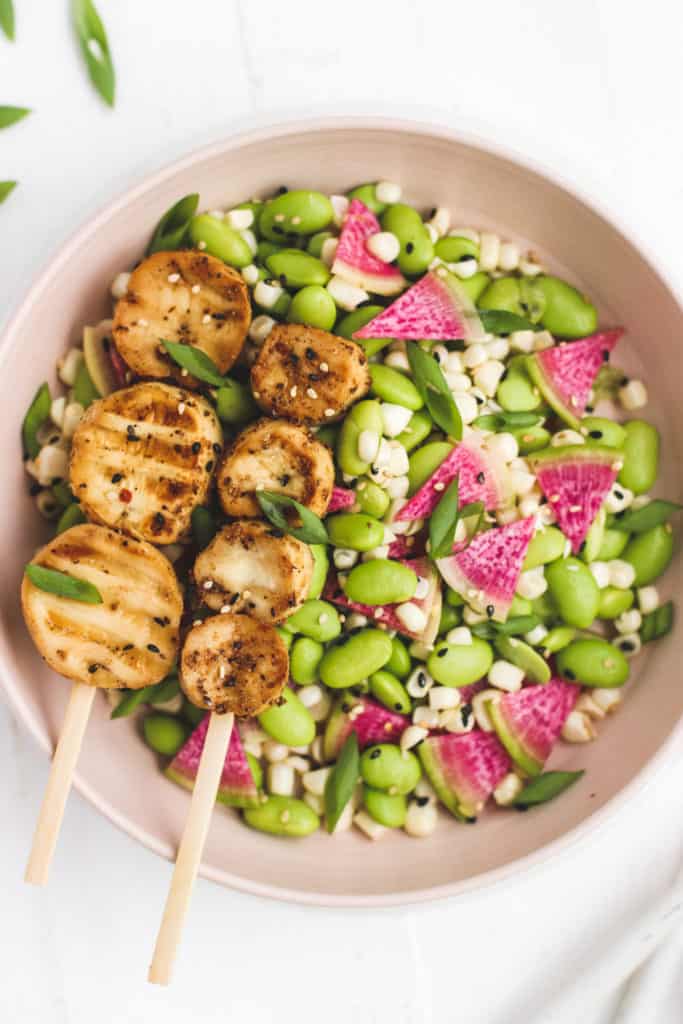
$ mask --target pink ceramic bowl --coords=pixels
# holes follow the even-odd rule
[[[4,577],[0,605],[0,675],[10,704],[45,752],[51,749],[59,731],[69,687],[42,664],[23,625],[18,598],[22,568],[46,534],[28,493],[20,458],[19,431],[22,416],[40,381],[53,378],[54,362],[83,327],[108,312],[108,287],[115,274],[137,260],[158,217],[182,194],[198,191],[204,208],[223,206],[282,185],[339,192],[357,183],[380,178],[401,181],[406,196],[424,206],[448,205],[459,223],[488,226],[539,251],[550,266],[586,288],[599,306],[602,323],[628,325],[628,339],[618,360],[630,372],[646,375],[652,401],[647,411],[664,435],[662,493],[677,498],[683,439],[682,310],[671,290],[644,254],[593,207],[537,171],[500,152],[427,125],[383,120],[331,119],[287,125],[244,134],[191,155],[143,182],[82,227],[34,284],[6,331],[1,352],[3,458],[0,471]],[[302,841],[275,839],[245,828],[233,813],[217,807],[204,857],[202,873],[218,882],[253,893],[307,903],[368,906],[413,902],[456,894],[531,866],[592,831],[664,753],[683,713],[683,689],[680,685],[680,642],[675,634],[638,659],[636,677],[619,712],[601,727],[599,742],[581,747],[560,745],[552,767],[587,769],[588,783],[570,789],[560,800],[526,815],[490,812],[473,828],[464,828],[445,816],[433,838],[421,842],[398,832],[374,844],[353,831],[332,839],[322,833]],[[173,855],[188,808],[188,794],[165,779],[129,720],[110,722],[108,703],[97,699],[79,765],[76,787],[114,822],[164,857]],[[682,566],[679,557],[664,585],[670,593],[679,588]]]

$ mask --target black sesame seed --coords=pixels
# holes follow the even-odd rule
[[[414,245],[412,242],[408,242],[405,247],[406,253],[411,254],[414,250]]]
[[[124,651],[128,651],[132,649],[133,649],[134,645],[132,643],[128,643],[121,649]]]
[[[403,710],[403,706],[400,702],[396,702],[394,705],[394,709],[398,712],[400,712]]]
[[[88,667],[88,673],[93,674],[98,670],[99,666],[98,664],[94,663],[95,664],[90,664]]]
[[[618,490],[614,490],[613,494],[615,495],[613,496],[619,500],[622,500],[624,497],[624,493]]]
[[[442,657],[446,656],[448,652],[448,648],[443,648],[437,651],[437,657],[441,658]]]
[[[490,604],[486,606],[486,613],[489,618],[493,616],[495,609],[496,608],[492,605]]]
[[[209,460],[206,464],[205,468],[206,472],[210,472],[212,471],[214,466],[214,462],[213,460]]]
[[[347,703],[343,703],[345,704],[342,704],[342,711],[345,713],[349,713],[352,709],[353,705]]]
[[[477,820],[476,816],[472,817],[469,817],[465,819],[465,823],[469,825],[471,825],[475,824]]]
[[[427,220],[431,220],[435,216],[437,212],[437,208],[433,207],[428,214],[427,219]]]
[[[461,256],[457,263],[462,264],[476,259],[475,255],[468,254],[464,254],[466,255]]]
[[[196,441],[192,445],[191,449],[194,454],[198,454],[201,450],[201,446],[200,442]]]
[[[112,475],[111,480],[112,483],[115,484],[121,481],[123,477],[123,475],[122,474],[117,472]]]
[[[477,474],[477,482],[480,484],[484,484],[486,479],[485,475],[486,474],[482,471]]]
[[[628,653],[632,652],[636,650],[636,645],[632,641],[628,640],[622,640],[618,645],[622,651]]]
[[[576,679],[575,673],[571,670],[569,669],[565,669],[563,675],[564,673],[565,678],[571,681],[575,681]]]
[[[603,360],[604,362],[608,362],[610,357],[610,352],[607,350],[603,350],[602,355]]]
[[[315,360],[317,355],[315,351],[312,347],[307,347],[305,351],[306,358],[310,360]]]
[[[369,755],[370,759],[375,759],[381,756],[381,750],[378,746],[371,751]]]
[[[278,279],[280,284],[282,287],[286,287],[287,283],[287,279],[286,274],[282,273],[283,274],[280,274]]]
[[[34,497],[41,492],[42,488],[41,485],[34,481],[30,486],[29,492],[30,496]]]
[[[426,806],[429,802],[429,797],[427,796],[416,797],[415,803],[416,801],[417,806],[422,807]]]
[[[285,230],[278,224],[273,224],[272,227],[273,232],[277,234],[281,235],[285,234]]]
[[[461,710],[461,718],[464,726],[468,725],[472,712],[472,705],[468,703],[462,705]]]
[[[417,682],[420,687],[425,687],[427,682],[425,673],[420,672],[417,677]]]
[[[159,617],[154,617],[153,620],[155,623],[161,627],[164,627],[166,624],[165,620]]]
[[[147,643],[147,648],[150,652],[155,653],[160,653],[160,650],[158,646],[154,644],[150,643],[148,645]]]
[[[603,432],[600,430],[591,430],[588,435],[590,438],[598,440],[603,436]]]
[[[289,191],[287,186],[282,185],[277,188],[277,189],[275,194],[278,196],[286,194]]]

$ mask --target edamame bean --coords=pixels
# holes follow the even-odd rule
[[[265,265],[270,256],[282,250],[283,246],[277,244],[266,240],[262,240],[258,242],[255,259],[258,263]]]
[[[390,828],[401,828],[405,823],[407,811],[407,803],[405,795],[399,794],[390,795],[380,790],[364,785],[363,790],[363,803],[370,816],[381,825]]]
[[[485,291],[491,280],[490,276],[483,271],[479,271],[469,278],[461,279],[459,283],[461,288],[474,304],[479,305],[481,296]]]
[[[655,427],[643,420],[631,420],[624,425],[626,438],[623,447],[624,455],[623,466],[618,476],[618,481],[637,495],[645,493],[653,486],[657,478],[659,465],[659,433]]]
[[[335,547],[350,548],[354,550],[363,552],[379,546],[383,543],[384,527],[382,523],[372,517],[362,513],[350,513],[342,512],[327,518],[326,524],[330,541]]]
[[[376,196],[376,186],[373,182],[355,187],[348,194],[349,199],[357,198],[367,206],[375,215],[379,216],[386,210],[386,204],[378,200]]]
[[[495,647],[502,658],[524,671],[526,677],[535,683],[544,684],[550,680],[552,674],[549,665],[541,655],[525,642],[515,637],[500,636],[495,639]]]
[[[576,629],[566,626],[558,626],[548,632],[542,641],[542,646],[545,652],[549,654],[558,652],[572,642],[576,635]]]
[[[313,570],[307,600],[310,600],[319,598],[324,588],[329,568],[329,561],[327,553],[327,549],[325,545],[315,544],[310,546],[311,552],[313,559]]]
[[[456,608],[444,603],[442,606],[438,630],[438,636],[446,633],[451,629],[461,624],[462,619],[460,611]]]
[[[252,251],[243,237],[226,222],[217,219],[209,215],[203,214],[193,218],[190,224],[190,236],[194,245],[198,246],[200,242],[204,243],[203,247],[207,253],[238,269],[242,268],[250,264],[253,258]]]
[[[255,417],[258,413],[258,409],[247,386],[237,381],[226,378],[224,384],[217,390],[216,405],[216,411],[221,420],[232,425],[240,425]]]
[[[386,513],[389,507],[390,501],[389,495],[377,484],[369,479],[363,478],[358,484],[356,488],[356,496],[360,511],[377,519],[381,519]]]
[[[609,561],[620,557],[629,540],[630,535],[623,531],[606,528],[603,535],[602,543],[596,559],[603,561]]]
[[[673,555],[673,536],[671,524],[667,523],[655,527],[632,538],[624,550],[621,557],[632,565],[636,572],[634,586],[641,587],[651,583],[664,572],[670,563]]]
[[[398,636],[394,636],[391,640],[392,648],[391,656],[385,666],[386,670],[390,672],[400,679],[404,679],[410,674],[411,668],[411,659],[406,646]]]
[[[594,416],[588,416],[581,419],[581,432],[586,438],[588,443],[594,443],[615,448],[622,448],[626,440],[626,432],[623,426],[610,419]]]
[[[561,617],[567,624],[579,628],[589,628],[597,615],[600,598],[600,590],[591,572],[585,563],[574,557],[569,557],[554,562],[546,567],[545,576],[549,590]]]
[[[434,248],[436,256],[447,263],[452,263],[457,262],[464,256],[471,256],[478,260],[479,254],[479,246],[469,238],[457,236],[446,236],[438,240],[435,244]]]
[[[333,221],[333,209],[329,198],[320,192],[305,190],[296,190],[280,195],[266,203],[259,219],[259,230],[265,238],[275,242],[284,240],[287,236],[312,235],[326,228]]]
[[[258,759],[252,754],[246,751],[246,755],[250,770],[257,790],[261,790],[263,785],[263,769]]]
[[[477,304],[481,309],[507,311],[523,317],[525,312],[521,302],[519,279],[515,277],[505,276],[493,280],[480,296]]]
[[[510,360],[506,374],[498,386],[496,394],[497,400],[504,410],[510,412],[526,412],[538,410],[542,403],[542,399],[538,389],[531,380],[526,370],[525,356],[515,356]]]
[[[150,714],[143,721],[143,732],[145,740],[150,748],[159,754],[172,757],[180,750],[188,736],[188,731],[181,719],[167,714]]]
[[[398,265],[402,272],[408,276],[415,276],[425,272],[434,258],[434,246],[420,216],[414,208],[402,203],[396,203],[387,208],[382,217],[383,230],[391,232],[398,238],[401,246],[398,258]]]
[[[437,644],[427,661],[427,668],[434,680],[446,686],[457,687],[466,686],[478,681],[486,675],[493,661],[493,650],[489,643],[475,636],[469,645],[451,645],[443,641]]]
[[[422,409],[414,412],[406,428],[398,436],[396,440],[400,442],[409,453],[423,442],[430,434],[434,426],[432,419],[426,410]]]
[[[412,702],[405,688],[398,678],[385,669],[372,674],[368,679],[370,693],[385,706],[391,710],[405,714],[410,714],[412,707]]]
[[[554,561],[563,556],[567,541],[563,533],[555,527],[549,526],[534,535],[528,546],[522,569],[526,571]]]
[[[534,614],[536,614],[533,603],[529,600],[523,598],[516,594],[515,595],[511,603],[508,614],[509,618]]]
[[[415,755],[410,751],[402,752],[399,747],[393,744],[376,744],[366,749],[360,758],[360,771],[363,781],[372,788],[384,791],[392,795],[404,795],[414,790],[422,775],[420,763]]]
[[[330,279],[330,272],[326,265],[319,259],[298,249],[286,248],[270,256],[266,261],[266,265],[274,277],[278,278],[283,287],[301,288],[311,285],[325,285]]]
[[[581,556],[582,560],[589,564],[598,558],[598,554],[602,546],[605,531],[606,517],[606,512],[603,505],[598,511],[588,531],[584,542],[581,548]]]
[[[341,625],[338,612],[332,604],[319,599],[312,599],[306,601],[298,610],[288,617],[285,623],[285,628],[292,633],[298,633],[311,638],[321,643],[326,643],[338,637],[341,632]]]
[[[317,830],[320,824],[320,820],[313,810],[303,801],[296,798],[270,794],[266,801],[253,808],[248,808],[243,811],[244,821],[254,829],[274,835],[290,837],[305,837]]]
[[[365,326],[380,313],[383,312],[383,307],[376,305],[368,305],[355,310],[342,317],[335,329],[335,334],[353,341],[353,334]],[[370,338],[355,341],[364,349],[366,355],[370,358],[393,342],[391,338]]]
[[[371,384],[371,393],[386,402],[399,405],[414,411],[421,409],[425,403],[413,382],[404,374],[388,366],[378,364],[370,366]]]
[[[597,328],[597,313],[595,307],[575,288],[559,278],[549,275],[542,275],[534,280],[544,297],[545,305],[540,321],[543,326],[553,334],[565,338],[581,338],[592,334]]]
[[[276,631],[285,645],[288,652],[292,645],[294,637],[293,634],[286,629],[280,626],[275,626]]]
[[[551,434],[543,426],[536,426],[532,427],[520,428],[510,431],[517,441],[521,455],[525,455],[542,449],[548,446],[550,442]]]
[[[556,662],[559,674],[569,681],[602,688],[620,687],[627,681],[629,674],[629,664],[623,653],[615,646],[599,638],[581,638],[572,642],[559,653]]]
[[[324,649],[322,644],[308,637],[302,636],[295,640],[292,646],[290,656],[290,675],[294,682],[302,686],[314,683],[318,677],[318,666],[324,654]]]
[[[371,465],[363,461],[358,454],[358,442],[361,432],[370,431],[381,437],[383,432],[383,422],[380,403],[374,400],[364,400],[353,406],[345,418],[339,433],[336,451],[337,462],[343,473],[352,476],[366,475]]]
[[[311,714],[294,691],[287,687],[282,692],[283,703],[268,709],[258,716],[259,723],[264,731],[272,738],[279,742],[288,746],[304,746],[312,742],[315,736],[316,729],[315,722]]]
[[[76,525],[87,522],[86,518],[77,502],[73,502],[65,508],[57,522],[55,529],[55,535],[58,535]]]
[[[310,285],[300,289],[293,297],[287,311],[287,318],[290,323],[299,323],[329,331],[333,327],[336,317],[336,306],[332,297],[326,289],[319,285]]]
[[[598,617],[605,619],[614,619],[631,608],[634,602],[634,594],[632,590],[628,589],[620,589],[609,586],[604,588],[600,592],[600,600],[598,608]]]
[[[375,629],[365,629],[349,638],[344,643],[328,648],[319,666],[320,679],[328,686],[335,689],[352,687],[384,667],[392,655],[392,642],[385,632]]]
[[[306,250],[309,254],[317,258],[321,257],[323,247],[325,242],[330,238],[334,237],[331,231],[320,231],[315,234],[309,239]]]
[[[451,451],[453,446],[447,442],[431,442],[416,450],[410,455],[408,476],[409,484],[408,495],[412,496],[430,477]]]
[[[380,606],[408,601],[413,597],[417,586],[417,575],[412,569],[398,561],[382,558],[378,558],[356,565],[349,573],[344,584],[344,591],[350,600],[373,606]]]

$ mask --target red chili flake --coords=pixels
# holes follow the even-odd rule
[[[120,491],[119,496],[119,500],[122,502],[127,503],[131,502],[133,496],[131,490],[125,488]]]

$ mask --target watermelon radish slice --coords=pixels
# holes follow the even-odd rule
[[[410,720],[405,716],[389,710],[373,700],[363,696],[354,699],[347,695],[342,698],[333,711],[328,721],[323,742],[323,755],[326,760],[335,760],[348,736],[352,731],[356,733],[360,749],[379,742],[397,742],[403,732],[410,724]]]
[[[408,536],[404,535],[397,536],[389,545],[387,558],[396,559],[400,560],[419,557],[426,553],[426,543],[428,539],[428,531],[424,530],[416,534]]]
[[[349,489],[340,487],[335,485],[333,488],[331,498],[327,510],[327,514],[350,508],[355,503],[356,499],[355,492]]]
[[[621,327],[589,336],[574,342],[565,342],[529,356],[526,363],[529,374],[547,401],[563,420],[576,429],[584,413],[595,377],[624,332]]]
[[[381,227],[375,215],[358,199],[353,199],[349,205],[338,243],[332,270],[333,274],[338,275],[356,286],[379,295],[395,295],[402,290],[406,282],[398,268],[377,258],[367,248],[366,243],[371,236],[381,231]]]
[[[112,368],[117,384],[117,388],[122,388],[126,386],[129,374],[131,372],[123,359],[119,354],[111,339],[108,353]]]
[[[228,806],[241,808],[258,806],[259,802],[258,792],[243,747],[238,729],[235,725],[232,731],[216,800]],[[209,716],[207,715],[199,724],[176,755],[164,773],[168,778],[189,790],[193,789],[208,728]]]
[[[580,692],[580,688],[556,677],[546,684],[528,686],[515,693],[508,693],[497,701],[488,701],[486,706],[496,733],[515,763],[528,775],[536,775],[540,773],[555,744]]]
[[[461,700],[461,706],[470,702],[475,695],[488,687],[489,683],[483,680],[477,682],[464,687],[459,687],[458,690]]]
[[[462,735],[446,734],[426,738],[418,748],[418,754],[426,774],[440,799],[452,814],[461,820],[471,820],[477,816],[495,788],[510,770],[511,760],[495,734],[475,730]]]
[[[458,475],[459,481],[459,502],[461,506],[473,502],[482,501],[488,512],[508,505],[511,499],[511,491],[509,473],[505,462],[486,449],[486,441],[473,433],[467,439],[457,443],[432,475],[399,511],[395,521],[405,521],[429,517],[442,497],[443,492]]]
[[[529,457],[529,462],[537,477],[537,482],[554,510],[560,529],[570,541],[574,555],[579,552],[590,527],[612,486],[622,465],[619,450],[591,444],[548,448]]]
[[[462,288],[457,278],[442,267],[428,273],[389,306],[353,335],[354,339],[387,338],[410,340],[481,340],[486,336],[475,306]]]
[[[408,631],[396,614],[397,604],[370,606],[349,600],[343,592],[335,576],[331,575],[328,579],[323,596],[329,601],[337,605],[360,613],[389,628],[419,641],[428,646],[432,645],[437,636],[441,613],[442,598],[439,578],[432,564],[427,558],[413,559],[399,558],[400,562],[413,570],[417,575],[427,579],[429,583],[429,591],[423,599],[412,597],[411,602],[419,607],[425,615],[427,620],[425,628],[419,633]]]
[[[471,607],[497,621],[502,622],[506,620],[515,592],[525,556],[535,529],[535,516],[530,517],[477,534],[464,550],[436,561],[437,568],[448,585],[467,600]]]

